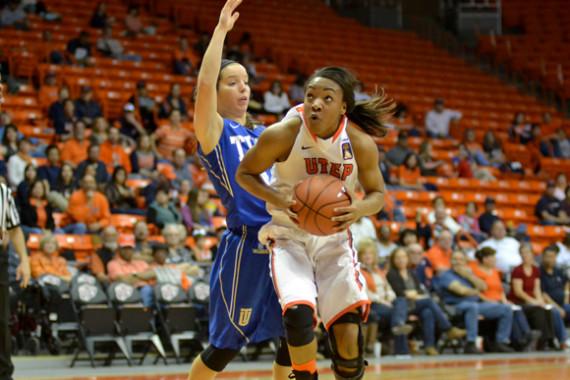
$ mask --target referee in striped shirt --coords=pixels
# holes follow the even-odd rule
[[[30,278],[30,267],[26,247],[24,235],[20,227],[20,218],[10,189],[4,184],[0,183],[0,380],[12,380],[12,376],[14,369],[11,359],[11,335],[9,324],[10,313],[8,263],[8,257],[7,246],[10,241],[20,258],[20,263],[17,270],[17,279],[20,280],[20,286],[24,288],[28,285]],[[3,86],[0,82],[0,108],[4,101],[3,92]]]

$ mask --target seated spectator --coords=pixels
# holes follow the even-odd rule
[[[286,92],[283,89],[282,85],[280,81],[274,81],[271,85],[271,89],[264,93],[264,102],[263,106],[265,111],[269,113],[281,116],[288,111],[291,106],[289,99]]]
[[[486,156],[486,159],[492,166],[499,167],[503,166],[506,162],[506,158],[502,148],[501,142],[497,139],[492,131],[488,131],[484,134],[483,145],[483,150]]]
[[[558,266],[567,271],[567,274],[570,278],[570,232],[567,232],[563,240],[556,243],[558,249],[558,253],[556,262]]]
[[[142,81],[138,81],[136,87],[136,91],[134,95],[129,98],[128,102],[133,105],[138,112],[146,133],[151,134],[157,129],[156,118],[157,108],[155,100],[149,95],[146,82]],[[132,107],[128,107],[129,110]],[[125,110],[127,110],[126,106]]]
[[[453,239],[452,233],[444,229],[437,238],[435,243],[425,254],[426,259],[429,261],[431,267],[432,267],[436,274],[439,274],[449,270],[451,266]]]
[[[415,153],[408,154],[404,160],[403,165],[399,166],[398,173],[399,185],[407,189],[416,190],[423,190],[424,187],[421,181],[421,175],[418,158]]]
[[[491,181],[496,179],[494,177],[487,169],[479,167],[473,158],[464,144],[460,144],[459,147],[458,155],[453,158],[453,162],[456,167],[458,176],[460,178],[474,178],[483,181]]]
[[[210,199],[208,192],[202,189],[195,188],[190,191],[187,203],[183,207],[181,210],[182,218],[185,225],[188,230],[202,230],[213,235],[215,233],[212,220],[212,215],[210,211],[207,207]]]
[[[121,134],[130,138],[136,141],[140,136],[147,135],[149,131],[146,130],[144,126],[137,118],[135,111],[136,110],[134,104],[130,103],[126,103],[123,110],[124,111],[123,115],[119,121]]]
[[[177,49],[173,52],[173,69],[175,74],[182,75],[188,75],[192,74],[196,65],[194,61],[196,56],[192,49],[190,47],[186,36],[180,36]],[[169,111],[165,111],[165,115],[169,115]]]
[[[20,138],[18,129],[14,124],[9,124],[4,128],[4,132],[2,140],[2,145],[6,150],[3,156],[5,161],[7,162],[11,156],[15,155],[18,151],[18,142]]]
[[[83,161],[87,159],[88,155],[88,149],[90,145],[89,141],[85,137],[85,132],[86,128],[85,123],[81,121],[77,121],[73,127],[73,133],[70,139],[64,142],[62,146],[62,152],[61,157],[62,161],[76,167]]]
[[[105,196],[97,191],[97,186],[94,175],[85,175],[81,181],[81,188],[77,190],[71,195],[66,213],[69,218],[71,223],[75,223],[81,225],[77,228],[82,228],[90,233],[98,233],[110,223],[110,210],[108,202]]]
[[[434,274],[431,265],[424,255],[424,250],[420,243],[414,243],[404,248],[408,254],[409,260],[409,269],[413,271],[419,282],[427,289],[431,291],[432,289],[432,282]]]
[[[485,234],[481,230],[479,225],[479,221],[477,217],[478,210],[477,206],[475,202],[469,202],[466,206],[465,213],[459,216],[458,222],[462,229],[472,235],[478,242],[482,242],[485,238]]]
[[[113,32],[111,26],[105,26],[103,30],[102,36],[98,39],[96,44],[97,50],[105,56],[113,59],[129,61],[134,61],[136,62],[141,61],[141,57],[139,55],[131,54],[125,54],[123,45],[119,40],[113,37]]]
[[[511,274],[511,289],[508,297],[510,301],[521,306],[529,321],[530,326],[534,329],[542,332],[537,349],[542,350],[548,346],[551,348],[556,348],[554,340],[556,336],[561,344],[565,342],[567,338],[565,328],[559,329],[558,327],[563,324],[561,316],[558,310],[547,304],[544,299],[541,290],[540,271],[535,262],[534,254],[532,247],[529,243],[525,243],[520,246],[520,255],[522,259],[522,264],[514,268]]]
[[[59,89],[58,94],[58,99],[52,103],[49,107],[48,112],[48,117],[57,133],[61,135],[64,134],[66,120],[65,103],[69,98],[69,89],[64,86]]]
[[[211,263],[213,259],[213,253],[211,247],[208,242],[208,234],[206,230],[198,229],[194,229],[192,235],[196,245],[192,249],[192,259],[199,263]]]
[[[424,140],[420,146],[420,151],[418,156],[421,173],[422,176],[439,176],[450,177],[452,174],[448,164],[444,161],[440,160],[435,160],[433,156],[432,145],[428,140]]]
[[[541,156],[548,157],[554,157],[554,151],[550,141],[542,135],[542,130],[539,124],[533,124],[531,128],[531,136],[526,144],[528,149],[533,157],[532,158],[540,161]],[[538,162],[537,165],[541,165]]]
[[[420,283],[414,272],[409,269],[409,260],[407,252],[404,248],[397,248],[390,254],[390,269],[387,275],[388,282],[394,291],[397,297],[406,300],[408,305],[408,312],[419,317],[422,327],[424,347],[426,354],[431,356],[440,354],[436,348],[436,326],[439,331],[446,332],[448,340],[460,339],[466,336],[466,331],[452,326],[447,317],[437,303],[436,304]]]
[[[165,225],[172,224],[176,224],[180,223],[182,218],[172,202],[170,202],[169,195],[169,189],[165,187],[158,187],[155,197],[155,201],[149,206],[147,216],[147,223],[155,225],[162,229]]]
[[[368,217],[359,217],[354,223],[349,226],[352,237],[354,246],[358,246],[361,240],[365,239],[369,239],[376,240],[376,231],[373,221]]]
[[[53,215],[53,210],[47,200],[47,190],[45,184],[41,181],[37,180],[31,184],[29,196],[21,206],[20,213],[22,228],[25,234],[39,234],[48,233],[54,230],[55,226]]]
[[[204,54],[210,42],[210,37],[209,33],[205,32],[204,32],[202,33],[201,33],[197,41],[193,46],[194,52],[195,50],[196,55],[202,57]]]
[[[290,100],[292,105],[303,104],[305,95],[304,86],[306,81],[306,77],[301,74],[297,74],[295,81],[289,87],[288,96]]]
[[[70,54],[72,62],[81,65],[88,65],[90,61],[90,57],[92,56],[91,49],[91,44],[89,40],[90,37],[88,31],[81,31],[78,37],[70,40],[67,45],[67,52]]]
[[[138,275],[139,278],[150,280],[155,280],[159,284],[163,284],[167,283],[180,286],[186,291],[191,287],[192,283],[191,278],[200,276],[201,272],[200,268],[194,265],[188,263],[176,264],[171,264],[167,262],[168,256],[168,250],[166,246],[162,244],[154,246],[152,253],[153,260],[148,271]]]
[[[149,235],[149,229],[147,224],[143,221],[139,221],[135,223],[134,228],[135,246],[136,258],[143,260],[149,263],[153,261],[153,248],[152,244],[148,241]]]
[[[496,266],[495,250],[491,248],[487,247],[479,250],[474,254],[478,262],[473,262],[471,268],[475,276],[476,276],[486,283],[486,289],[480,293],[480,297],[483,301],[508,305],[513,305],[508,301],[502,285],[501,275]],[[513,326],[511,336],[512,343],[523,351],[533,346],[538,338],[531,329],[524,313],[520,310],[513,308]]]
[[[559,128],[556,132],[555,136],[551,141],[553,148],[555,157],[563,159],[570,159],[570,138],[568,134],[564,128]]]
[[[167,263],[171,264],[192,263],[193,261],[191,252],[185,247],[186,229],[182,226],[178,224],[167,224],[162,230],[162,235],[168,248],[168,254]]]
[[[566,191],[568,187],[568,182],[567,177],[565,173],[558,173],[556,177],[555,187],[553,195],[557,199],[562,202],[566,197]]]
[[[90,23],[90,27],[98,29],[102,29],[112,24],[113,18],[107,15],[107,4],[104,2],[99,2],[97,5],[95,10],[91,18]]]
[[[91,255],[89,263],[89,269],[99,281],[105,284],[109,284],[109,279],[107,272],[108,265],[115,257],[119,255],[119,234],[114,226],[106,226],[101,233],[101,245],[94,254]]]
[[[570,216],[562,212],[562,203],[554,196],[556,188],[553,181],[549,180],[546,185],[546,189],[536,205],[535,210],[535,214],[542,225],[563,225],[570,224]]]
[[[399,131],[396,146],[389,151],[386,156],[389,162],[390,163],[395,166],[399,166],[403,164],[405,159],[411,154],[415,152],[409,148],[408,141],[408,133],[405,131]]]
[[[93,89],[89,86],[82,86],[80,98],[76,99],[74,104],[75,108],[75,117],[83,121],[88,125],[91,126],[96,118],[102,116],[102,111],[101,107],[99,103],[93,99]]]
[[[144,32],[144,26],[140,17],[139,10],[138,6],[134,5],[130,5],[128,9],[127,14],[125,18],[125,32],[127,36],[134,37]]]
[[[485,211],[480,215],[478,219],[480,228],[482,232],[488,235],[490,234],[493,225],[495,221],[499,219],[496,213],[496,204],[494,199],[490,197],[487,197],[484,202]]]
[[[37,173],[39,179],[44,180],[48,183],[50,188],[54,188],[56,184],[61,171],[60,152],[57,145],[50,145],[46,148],[47,164],[39,167]]]
[[[131,214],[144,215],[144,210],[136,210],[136,202],[134,190],[126,185],[127,173],[124,167],[120,166],[116,166],[110,181],[105,187],[105,194],[111,208],[111,213],[124,214]]]
[[[526,121],[526,115],[522,112],[517,112],[514,117],[512,124],[508,131],[510,140],[518,142],[524,144],[531,140],[532,135],[531,134],[532,125]]]
[[[28,20],[23,8],[21,5],[19,0],[9,0],[8,3],[0,13],[0,26],[5,27],[13,27],[18,29],[29,30]]]
[[[433,225],[437,224],[444,229],[449,230],[454,237],[461,229],[461,225],[451,216],[447,212],[446,204],[442,196],[437,196],[432,200],[433,210],[428,213],[427,218],[428,223],[433,226]],[[437,237],[438,233],[435,234]]]
[[[190,131],[182,127],[181,122],[181,115],[179,110],[175,109],[171,111],[169,118],[169,124],[163,126],[158,129],[154,135],[154,139],[159,156],[166,159],[174,156],[173,153],[176,149],[183,149],[189,140],[194,138],[194,134]]]
[[[497,267],[502,273],[506,274],[510,273],[513,268],[520,265],[523,262],[519,253],[520,243],[514,238],[507,236],[507,232],[503,220],[497,219],[493,224],[490,233],[490,238],[481,243],[478,248],[479,249],[486,247],[493,248],[496,252]]]
[[[183,148],[178,148],[173,151],[172,164],[176,177],[173,183],[175,188],[179,189],[182,181],[188,181],[193,186],[193,176],[192,171],[190,167],[191,165],[188,160],[186,152]]]
[[[357,81],[354,86],[355,102],[364,101],[371,99],[370,95],[364,91],[364,85],[361,81]]]
[[[119,254],[115,256],[115,258],[108,263],[107,268],[109,279],[113,282],[124,282],[135,286],[140,292],[144,306],[148,307],[152,307],[154,303],[154,289],[149,282],[141,279],[137,276],[149,270],[149,265],[145,262],[141,260],[133,259],[134,251],[134,246],[130,243],[122,243],[119,249]]]
[[[8,161],[7,161],[8,179],[10,186],[15,189],[24,179],[25,168],[28,164],[32,164],[32,158],[30,154],[32,147],[31,143],[26,137],[18,141],[18,152],[10,157]]]
[[[14,199],[18,208],[21,209],[28,201],[29,194],[32,188],[32,184],[38,180],[38,176],[36,168],[33,164],[28,164],[25,169],[24,173],[24,177],[16,189],[16,194]]]
[[[363,334],[365,342],[366,351],[371,354],[373,347],[378,337],[378,331],[379,323],[383,320],[388,321],[390,329],[395,337],[395,354],[407,354],[408,352],[405,336],[409,334],[414,328],[410,325],[406,324],[407,314],[407,304],[405,299],[397,299],[395,294],[384,275],[377,267],[377,258],[376,245],[373,240],[366,239],[360,242],[358,246],[358,258],[362,265],[360,270],[366,281],[367,289],[367,295],[372,303],[368,322],[364,328]]]
[[[185,102],[181,96],[181,91],[180,84],[174,83],[171,87],[170,91],[166,98],[161,105],[159,116],[161,118],[166,118],[170,115],[172,110],[179,110],[181,115],[181,119],[187,119],[188,116],[187,112],[187,108]]]
[[[508,346],[511,333],[513,314],[511,307],[507,305],[481,301],[480,293],[486,289],[485,282],[476,277],[468,268],[466,255],[460,251],[455,251],[452,256],[452,268],[437,277],[437,287],[444,303],[453,306],[458,314],[463,314],[467,333],[467,341],[464,352],[467,354],[480,353],[475,344],[478,333],[478,321],[480,316],[490,320],[497,320],[494,349],[498,352],[513,352],[513,349]]]
[[[158,159],[151,142],[151,138],[147,135],[141,135],[138,139],[137,149],[130,154],[130,160],[133,174],[138,174],[148,178],[157,178],[157,167]]]
[[[62,212],[67,210],[69,200],[72,194],[76,189],[76,184],[73,167],[70,164],[64,163],[61,168],[60,174],[56,181],[56,183],[48,194],[48,200],[56,209]]]
[[[108,131],[108,137],[106,141],[100,145],[100,154],[99,156],[101,161],[106,164],[107,168],[106,167],[107,172],[112,172],[114,167],[121,166],[126,170],[128,175],[131,171],[131,161],[121,140],[121,136],[118,128],[112,127]]]
[[[566,189],[565,194],[565,198],[561,203],[560,216],[562,220],[570,220],[570,187],[569,185]],[[567,225],[570,223],[566,223]]]
[[[59,94],[59,88],[57,85],[57,76],[55,72],[51,71],[47,72],[43,82],[40,87],[38,97],[40,105],[43,109],[49,109],[49,106],[54,103],[57,102]],[[54,63],[52,59],[50,63]]]
[[[391,174],[390,172],[391,164],[387,161],[386,152],[383,147],[379,146],[378,146],[379,168],[380,166],[381,173],[383,178],[386,185],[392,185]]]
[[[399,235],[398,244],[399,245],[405,247],[407,247],[413,244],[417,244],[419,242],[418,235],[416,231],[408,228],[404,228],[406,229],[401,230]]]
[[[469,153],[470,157],[473,158],[477,165],[485,166],[489,166],[489,163],[484,153],[481,145],[476,141],[476,137],[474,129],[469,128],[465,130],[462,143],[466,148]]]
[[[395,108],[393,117],[391,123],[387,123],[387,125],[392,125],[395,130],[400,131],[407,131],[410,136],[416,137],[420,137],[421,133],[418,129],[414,119],[409,110],[407,105],[403,103],[399,102]]]
[[[434,103],[434,108],[426,114],[426,130],[428,137],[435,138],[444,138],[449,137],[450,128],[451,122],[462,118],[462,114],[461,112],[445,108],[444,101],[443,99],[436,99]]]
[[[570,281],[562,269],[556,266],[557,262],[558,248],[555,244],[545,248],[542,254],[542,264],[540,268],[540,280],[542,293],[545,303],[554,306],[558,311],[563,320],[570,321]],[[565,342],[560,343],[565,344]]]
[[[75,174],[77,179],[83,178],[83,177],[90,167],[94,167],[95,169],[94,177],[98,186],[103,186],[108,180],[108,174],[105,163],[100,160],[100,149],[99,145],[95,144],[90,144],[88,148],[87,154],[87,158],[78,165]]]
[[[384,264],[386,260],[394,250],[398,247],[391,239],[391,231],[389,225],[382,225],[378,230],[377,236],[378,240],[377,242],[377,246],[380,262],[382,264]]]

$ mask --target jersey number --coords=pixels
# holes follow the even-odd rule
[[[239,135],[237,136],[231,136],[230,139],[231,144],[236,146],[238,153],[239,161],[241,162],[247,151],[256,143],[257,139],[250,136],[243,136]],[[270,184],[270,179],[267,171],[263,173],[262,172],[261,177],[266,184]]]

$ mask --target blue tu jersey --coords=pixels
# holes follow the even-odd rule
[[[256,142],[264,128],[260,126],[250,129],[234,121],[224,119],[223,129],[218,143],[210,153],[205,155],[199,146],[198,153],[200,158],[208,173],[209,177],[222,201],[227,211],[227,224],[229,229],[235,229],[244,225],[254,227],[260,227],[268,222],[270,218],[265,206],[265,202],[249,193],[238,185],[235,180],[235,176],[238,166],[246,153]],[[269,170],[261,175],[265,182],[269,183],[271,174]]]

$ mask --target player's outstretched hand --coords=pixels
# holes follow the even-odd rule
[[[242,0],[227,0],[224,6],[221,11],[219,19],[218,26],[226,32],[228,32],[232,30],[236,21],[239,17],[239,12],[234,12],[240,4],[241,4]]]

